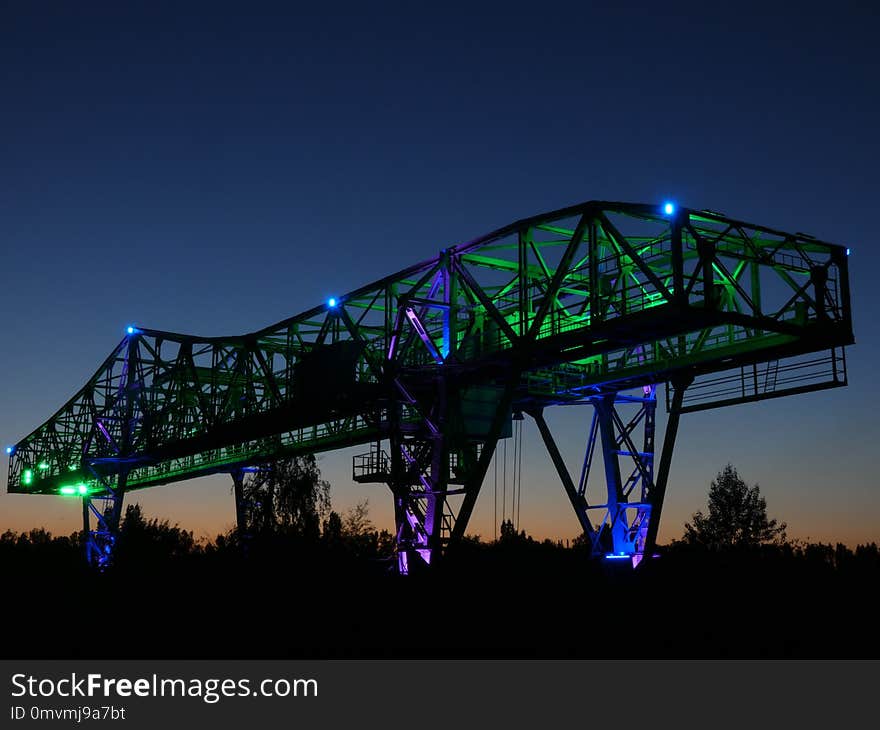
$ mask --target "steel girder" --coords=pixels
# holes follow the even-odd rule
[[[705,211],[679,209],[670,214],[653,205],[589,202],[517,222],[282,322],[243,336],[208,338],[140,328],[132,329],[80,391],[53,416],[14,446],[9,468],[8,491],[32,494],[68,494],[90,499],[268,461],[286,454],[320,451],[359,444],[386,442],[391,453],[381,475],[394,494],[402,554],[426,556],[462,534],[498,438],[505,437],[510,408],[536,413],[555,404],[589,402],[599,411],[612,395],[677,379],[692,380],[703,405],[679,402],[677,411],[764,398],[847,384],[843,346],[853,343],[846,249],[802,234],[788,234]],[[449,504],[452,464],[461,482],[457,517]],[[656,528],[659,505],[654,504],[645,541]],[[745,382],[748,369],[760,374]]]

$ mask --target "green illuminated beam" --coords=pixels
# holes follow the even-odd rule
[[[15,446],[8,480],[9,490],[56,494],[73,480],[90,478],[67,464],[111,463],[120,453],[137,461],[130,474],[129,486],[157,484],[272,457],[276,448],[314,452],[388,436],[384,405],[391,377],[400,377],[413,392],[431,392],[439,367],[401,313],[412,299],[426,332],[437,341],[454,343],[452,362],[478,384],[519,363],[527,367],[514,398],[569,399],[568,390],[533,392],[531,382],[628,385],[653,370],[659,374],[694,366],[725,368],[731,357],[754,358],[784,346],[801,351],[852,342],[845,248],[681,208],[671,217],[662,215],[658,206],[591,202],[517,222],[350,293],[337,295],[339,307],[320,306],[244,336],[207,338],[143,329],[122,341],[83,388],[49,420]],[[829,274],[827,298],[803,287],[805,271],[825,269]],[[620,354],[622,343],[656,353],[644,363]],[[708,277],[725,285],[729,294],[718,301],[703,289]],[[565,226],[577,217],[588,226],[589,233],[573,244],[574,232]],[[701,255],[712,256],[710,277],[693,265]],[[345,380],[334,381],[331,371],[348,357]],[[604,232],[606,220],[613,220],[619,241],[612,241]],[[539,308],[548,308],[538,332],[530,332]],[[672,292],[674,301],[667,301],[651,282]],[[340,408],[350,408],[348,420],[335,418]],[[710,243],[697,250],[698,236]],[[560,246],[573,246],[561,259]]]

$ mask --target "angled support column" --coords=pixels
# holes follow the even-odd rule
[[[652,385],[644,387],[641,394],[612,393],[592,398],[584,402],[594,407],[579,483],[575,485],[540,409],[531,411],[543,440],[594,556],[630,560],[637,565],[644,553],[647,533],[653,517],[652,506],[658,497],[653,476],[656,388]],[[596,498],[591,499],[588,486],[594,453],[597,447],[601,448],[603,460],[603,479]],[[634,414],[626,421],[620,416],[624,409],[636,407]],[[638,428],[644,432],[641,444],[636,446],[635,433]]]
[[[116,485],[112,489],[107,486],[107,494],[96,497],[87,496],[83,498],[83,531],[85,538],[86,557],[88,564],[100,571],[104,570],[112,563],[118,540],[127,475],[123,472],[119,474]],[[95,528],[91,528],[91,518],[95,519]]]
[[[246,513],[244,504],[243,489],[243,470],[239,468],[229,472],[233,481],[233,488],[235,505],[236,523],[236,528],[240,535],[246,531]]]
[[[492,421],[476,463],[469,468],[464,480],[464,498],[458,513],[451,537],[453,547],[461,541],[478,497],[484,479],[495,452],[496,447],[511,419],[511,407],[516,387],[519,381],[519,371],[514,371],[508,377],[498,399]]]
[[[692,381],[692,376],[671,381],[673,392],[672,401],[668,408],[669,413],[667,423],[655,485],[651,495],[651,516],[645,538],[644,553],[650,555],[656,547],[656,541],[663,504],[680,418],[683,399],[686,390]]]
[[[587,504],[583,494],[578,492],[545,420],[541,410],[526,411],[535,421],[547,450],[577,517],[584,535],[590,539],[591,545],[596,539],[596,532],[587,514]]]
[[[247,517],[247,513],[243,490],[243,483],[245,470],[239,467],[231,471],[230,475],[233,481],[233,491],[235,504],[236,526],[236,530],[240,545],[243,550],[246,546],[246,542],[250,535]]]
[[[629,552],[624,544],[628,529],[627,498],[624,494],[619,457],[618,435],[615,430],[615,393],[594,401],[603,456],[603,461],[607,491],[607,501],[605,505],[610,523],[611,541],[611,553],[616,554]],[[598,546],[594,542],[594,553]]]

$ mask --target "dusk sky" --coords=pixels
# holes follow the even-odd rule
[[[667,200],[849,246],[856,345],[847,351],[850,387],[682,416],[659,540],[679,537],[690,514],[704,507],[709,481],[729,460],[748,483],[759,482],[771,515],[788,522],[791,537],[853,544],[880,540],[877,462],[877,280],[880,258],[872,233],[880,192],[880,67],[875,43],[880,11],[868,3],[802,4],[665,2],[597,9],[589,3],[328,3],[304,11],[297,3],[0,1],[0,312],[0,441],[13,444],[47,419],[90,377],[130,324],[202,335],[240,334],[267,325],[519,218],[591,199],[657,203]],[[207,537],[234,525],[230,479],[215,476],[134,493],[146,511]],[[572,538],[579,528],[531,420],[526,421],[521,527],[536,537]],[[5,494],[5,460],[0,495],[0,530],[42,526],[65,534],[80,528],[78,500]],[[364,447],[319,457],[338,512],[367,497],[375,525],[390,528],[393,520],[388,488],[351,482],[351,455]],[[573,469],[581,456],[590,414],[585,408],[547,416]],[[468,532],[491,538],[494,533],[491,471]]]

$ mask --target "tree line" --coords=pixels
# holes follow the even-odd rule
[[[388,530],[376,529],[370,518],[367,499],[341,514],[331,509],[329,484],[322,478],[314,455],[291,457],[248,473],[243,486],[247,531],[231,530],[210,540],[197,540],[192,533],[165,519],[145,516],[139,504],[128,505],[119,533],[118,564],[243,553],[257,556],[280,548],[323,552],[326,557],[343,557],[394,564],[395,539]],[[685,525],[682,537],[666,546],[667,553],[773,553],[838,568],[857,562],[880,562],[877,543],[858,545],[853,549],[841,543],[827,544],[788,539],[786,524],[768,516],[767,505],[758,485],[747,485],[732,464],[727,464],[709,484],[707,511],[697,511]],[[68,560],[82,551],[84,536],[77,531],[67,536],[54,536],[42,527],[23,532],[8,530],[0,536],[0,558],[24,553]],[[503,521],[497,541],[483,542],[479,536],[468,536],[464,541],[469,550],[556,550],[589,551],[587,541],[580,537],[572,541],[532,539],[524,530],[518,532],[510,521]]]

